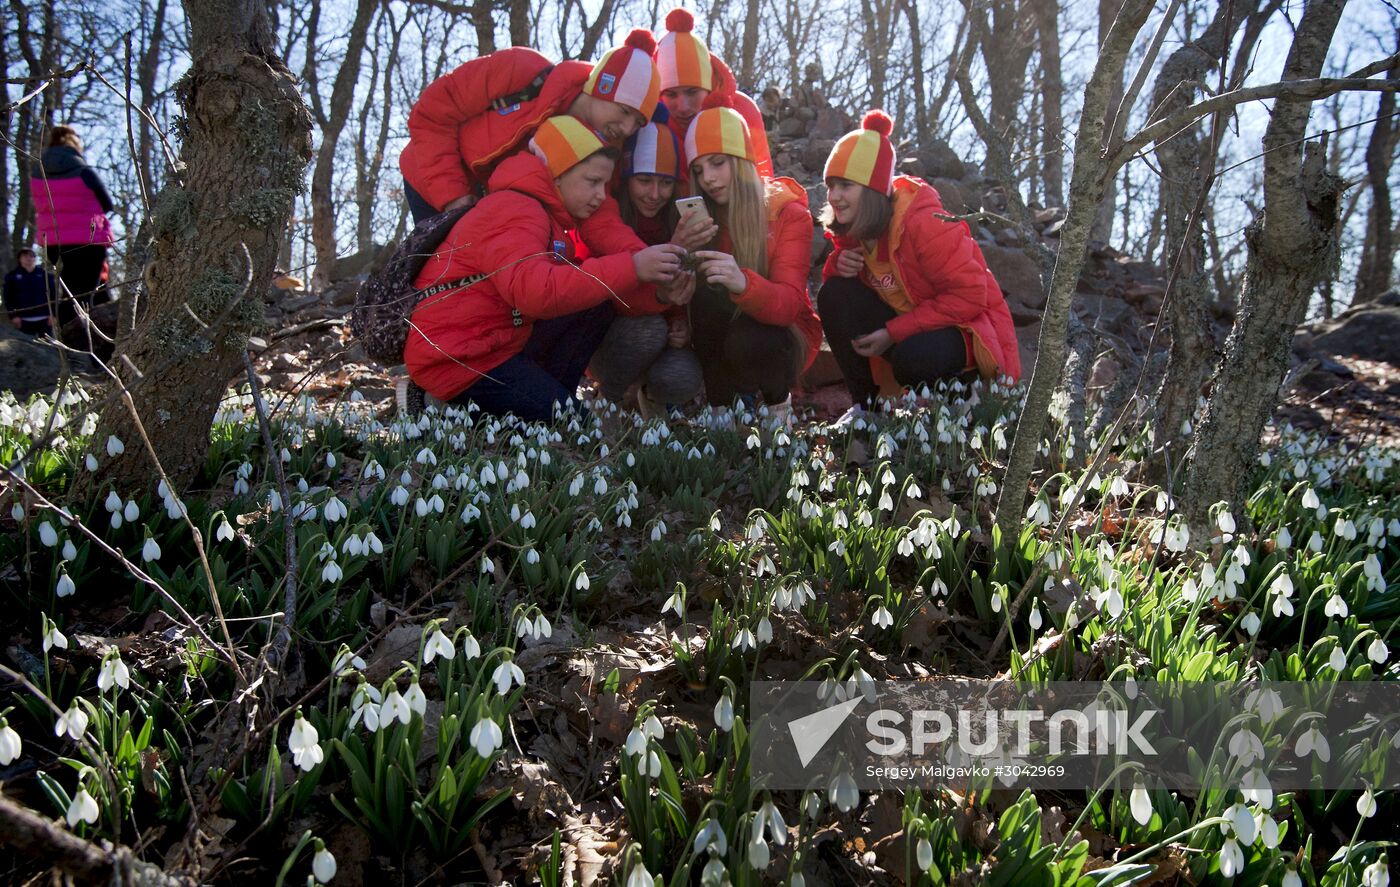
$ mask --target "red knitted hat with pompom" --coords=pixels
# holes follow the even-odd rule
[[[862,117],[861,128],[846,134],[835,145],[825,165],[824,179],[839,178],[857,183],[883,194],[889,194],[892,190],[895,164],[895,153],[890,139],[894,125],[893,119],[882,110],[871,110]]]
[[[628,35],[622,46],[610,50],[595,65],[582,90],[585,94],[607,101],[612,101],[636,109],[649,121],[658,103],[661,89],[659,77],[652,57],[657,45],[653,34],[645,29],[634,29]]]
[[[713,67],[708,49],[702,39],[693,32],[695,21],[694,15],[687,9],[677,8],[670,11],[665,18],[666,34],[660,39],[655,55],[656,64],[660,75],[662,90],[680,87],[695,87],[707,90],[713,90]]]

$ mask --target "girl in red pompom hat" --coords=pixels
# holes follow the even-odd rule
[[[749,128],[758,172],[766,179],[774,173],[761,111],[751,97],[739,91],[734,75],[725,63],[708,50],[703,40],[695,32],[695,17],[689,10],[679,7],[670,11],[665,18],[666,33],[659,41],[654,55],[661,82],[661,99],[669,111],[668,124],[683,143],[690,123],[703,108],[719,106],[716,101],[722,96],[733,102],[729,106],[740,113]]]
[[[842,137],[831,151],[824,172],[829,201],[821,219],[835,248],[825,265],[817,303],[825,335],[858,411],[882,391],[875,372],[884,377],[886,392],[968,374],[1018,379],[1021,373],[1018,344],[1006,301],[966,223],[941,219],[946,213],[936,190],[921,179],[895,174],[895,152],[890,139],[894,122],[883,111],[871,111],[863,117],[861,128]]]

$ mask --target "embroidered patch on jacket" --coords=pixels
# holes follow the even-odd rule
[[[501,116],[505,116],[517,111],[521,107],[521,103],[515,103],[508,106],[501,107],[498,112]]]
[[[602,95],[607,95],[612,93],[616,80],[615,75],[605,73],[600,76],[598,83],[598,92]]]
[[[556,263],[564,263],[568,257],[568,245],[566,241],[560,240],[553,240],[551,246],[554,254],[553,259]]]

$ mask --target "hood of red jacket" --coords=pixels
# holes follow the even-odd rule
[[[578,221],[571,217],[564,205],[552,177],[542,161],[527,149],[502,161],[491,174],[488,183],[488,192],[493,192],[509,190],[524,194],[539,201],[558,224],[567,229],[575,228]]]

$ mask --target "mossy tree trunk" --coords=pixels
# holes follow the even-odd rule
[[[300,190],[310,150],[310,118],[293,76],[277,56],[260,0],[191,0],[184,5],[191,36],[192,67],[176,87],[183,115],[177,122],[183,168],[170,174],[144,227],[150,239],[139,323],[119,340],[113,368],[130,393],[135,412],[119,397],[100,412],[97,450],[110,434],[125,442],[126,454],[104,462],[98,481],[110,480],[123,489],[153,490],[158,472],[141,440],[139,421],[173,486],[182,490],[198,475],[208,449],[211,421],[227,385],[241,373],[248,339],[263,324],[263,296],[269,286],[282,232]]]
[[[1335,268],[1338,245],[1338,219],[1344,182],[1325,170],[1325,147],[1305,139],[1312,103],[1281,97],[1275,103],[1264,139],[1263,211],[1247,232],[1248,258],[1237,318],[1212,381],[1212,394],[1194,439],[1184,500],[1193,528],[1206,528],[1208,507],[1224,500],[1237,512],[1257,456],[1261,433],[1278,400],[1278,390],[1287,370],[1292,337],[1320,281]],[[1283,81],[1318,77],[1346,0],[1313,0],[1301,18],[1285,64]]]

